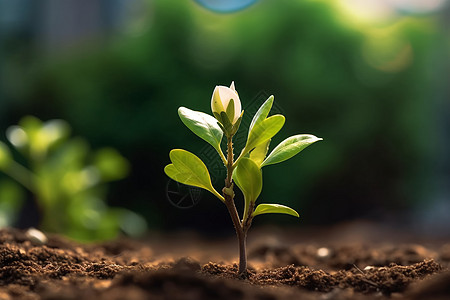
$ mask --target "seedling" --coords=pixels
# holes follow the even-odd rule
[[[87,142],[79,137],[70,137],[70,125],[62,120],[50,120],[44,122],[35,117],[27,116],[20,120],[19,124],[9,127],[6,134],[11,146],[0,141],[0,173],[4,173],[13,179],[1,178],[0,183],[0,226],[14,226],[15,217],[20,211],[24,196],[20,184],[31,193],[39,211],[41,220],[40,229],[51,232],[62,233],[73,238],[85,241],[111,239],[118,235],[120,231],[133,235],[145,231],[146,227],[145,219],[135,213],[125,209],[109,207],[105,200],[107,183],[124,178],[128,174],[129,162],[113,148],[103,148],[95,151],[91,150]]]
[[[323,139],[307,134],[295,135],[284,140],[267,155],[271,139],[284,125],[285,117],[279,114],[268,117],[274,100],[273,96],[269,97],[262,105],[254,116],[250,125],[246,143],[239,156],[234,160],[233,138],[238,130],[244,113],[241,109],[241,103],[233,82],[230,87],[216,86],[211,99],[211,106],[214,117],[210,115],[183,107],[178,108],[179,116],[184,124],[194,133],[211,145],[218,153],[227,171],[225,186],[220,193],[213,187],[207,167],[196,155],[185,150],[179,149],[170,150],[170,159],[172,163],[166,166],[164,171],[170,178],[181,183],[202,188],[209,191],[225,204],[229,212],[235,228],[239,244],[239,277],[245,277],[247,273],[246,238],[253,219],[257,215],[272,213],[286,214],[299,217],[298,213],[291,208],[280,204],[260,204],[256,207],[256,201],[262,191],[262,167],[282,162],[294,156],[310,145]],[[234,182],[244,194],[244,211],[240,219],[234,202]],[[221,148],[221,142],[224,134],[226,138],[226,157]]]

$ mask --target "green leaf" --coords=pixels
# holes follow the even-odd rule
[[[182,121],[191,131],[204,140],[213,146],[219,153],[221,152],[220,145],[222,138],[223,134],[222,130],[217,123],[217,120],[213,117],[205,113],[194,111],[184,107],[180,107],[178,110],[178,113]]]
[[[109,181],[118,180],[123,178],[127,176],[129,172],[130,166],[129,162],[116,150],[112,148],[107,147],[96,151],[94,158],[94,164],[100,173],[101,177],[104,181]]]
[[[255,202],[261,192],[262,188],[262,174],[260,168],[253,160],[243,157],[236,167],[233,173],[233,179],[244,195],[245,202],[244,215],[244,219],[247,214],[250,204]]]
[[[292,136],[288,138],[283,141],[277,146],[272,151],[263,162],[261,165],[261,167],[268,165],[282,162],[294,156],[310,145],[318,141],[323,140],[313,135],[304,134],[302,135],[298,135]]]
[[[258,205],[253,213],[253,216],[259,215],[261,214],[276,213],[292,215],[292,216],[299,217],[299,214],[294,210],[293,209],[283,205],[277,204],[261,204],[259,205]]]
[[[24,200],[26,197],[25,191],[18,184],[13,181],[9,180],[2,180],[0,183],[0,227],[13,226],[19,216]]]
[[[260,167],[265,158],[268,151],[269,146],[271,139],[270,139],[265,142],[254,148],[249,154],[250,159],[251,159]]]
[[[169,154],[172,164],[167,165],[164,169],[165,173],[172,179],[183,184],[199,187],[208,190],[221,200],[224,201],[224,197],[216,191],[212,185],[208,170],[205,164],[194,154],[182,149],[173,149]]]
[[[247,141],[247,143],[244,149],[244,153],[249,151],[261,144],[272,138],[283,126],[285,121],[285,117],[281,115],[275,115],[266,119],[261,122],[257,122],[250,132]]]
[[[272,95],[263,103],[254,116],[251,123],[249,128],[249,132],[251,132],[254,126],[258,124],[266,119],[270,111],[273,104],[274,98],[274,96]]]

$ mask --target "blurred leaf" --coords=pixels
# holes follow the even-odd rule
[[[120,226],[121,218],[123,209],[111,208],[107,206],[101,198],[96,197],[91,194],[87,194],[83,196],[79,195],[71,199],[76,200],[77,201],[71,201],[68,207],[67,214],[70,218],[68,224],[68,228],[65,229],[65,233],[70,237],[82,241],[98,241],[111,239],[117,237]]]
[[[247,216],[249,207],[251,203],[255,203],[262,190],[262,174],[260,169],[258,165],[252,160],[245,157],[240,160],[233,173],[233,180],[237,185],[244,195],[245,204],[244,213],[244,219]]]
[[[291,216],[299,217],[298,213],[294,210],[293,209],[283,205],[277,204],[261,204],[259,205],[258,205],[253,213],[253,216],[256,216],[262,214],[275,213],[293,215]]]
[[[82,225],[87,229],[94,230],[100,226],[102,221],[102,217],[108,209],[104,203],[100,199],[96,198],[89,198],[88,201],[84,201],[85,205],[81,205],[78,207],[79,211],[79,215]]]
[[[100,173],[96,167],[92,166],[88,166],[80,170],[68,170],[64,174],[61,181],[61,187],[63,188],[63,192],[68,196],[78,193],[92,187],[96,185],[100,182]],[[53,188],[60,187],[53,184]]]
[[[220,144],[222,139],[223,134],[222,130],[217,123],[218,121],[213,117],[209,115],[202,112],[194,111],[184,107],[181,107],[178,109],[178,113],[183,123],[193,132],[198,136],[210,144],[219,152],[221,152],[220,148]]]
[[[200,158],[185,150],[179,149],[175,149],[170,152],[170,157],[172,164],[167,165],[164,169],[165,173],[172,179],[183,184],[200,187],[209,191],[224,202],[224,198],[216,191],[212,185],[209,173],[207,168]]]
[[[4,169],[8,167],[12,161],[12,156],[9,148],[5,143],[1,142],[0,143],[0,169],[4,170]]]
[[[50,120],[45,122],[42,127],[40,133],[46,147],[46,148],[50,147],[59,141],[67,137],[70,133],[70,126],[66,121],[58,119],[53,119],[55,120]]]
[[[69,169],[75,169],[79,170],[84,166],[85,162],[88,157],[91,150],[89,145],[85,139],[77,137],[69,140],[64,143],[46,160],[45,165],[50,165],[54,169],[59,169],[62,171]]]
[[[25,116],[19,121],[19,125],[10,126],[7,130],[7,138],[16,148],[28,155],[33,159],[41,160],[45,157],[50,147],[68,136],[70,132],[70,126],[65,121],[57,119],[51,120],[44,122],[33,116]]]
[[[18,125],[26,131],[32,133],[34,133],[41,129],[43,125],[43,122],[39,119],[33,116],[28,115],[21,118],[18,124]]]
[[[147,228],[147,223],[145,219],[141,216],[129,210],[123,209],[120,219],[120,228],[128,235],[133,237],[137,237],[141,236],[146,232]]]
[[[103,181],[110,181],[122,179],[128,175],[130,167],[129,162],[116,150],[110,147],[98,150],[95,154],[94,161],[94,165],[98,170]]]
[[[26,150],[28,151],[27,155],[30,155],[32,159],[38,159],[42,158],[46,148],[46,144],[45,139],[40,132],[43,125],[42,121],[37,118],[33,116],[24,116],[19,122],[19,127],[25,132],[28,139],[28,144],[24,145],[29,147]]]
[[[313,135],[303,134],[305,135],[298,135],[292,136],[286,139],[273,149],[273,150],[264,161],[261,165],[261,167],[268,165],[282,162],[294,156],[310,145],[323,139],[318,138]]]
[[[22,207],[25,195],[23,190],[18,184],[13,181],[9,180],[4,180],[0,182],[0,227],[13,226]]]

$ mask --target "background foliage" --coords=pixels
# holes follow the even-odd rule
[[[0,127],[4,128],[17,122],[23,115],[32,114],[42,119],[58,118],[66,120],[73,128],[74,134],[85,137],[94,147],[113,146],[130,161],[131,173],[127,179],[114,183],[107,196],[109,204],[138,211],[146,217],[150,227],[166,229],[194,228],[205,231],[232,230],[229,219],[221,203],[205,192],[198,204],[189,210],[181,210],[172,206],[166,198],[168,181],[162,170],[169,161],[167,153],[173,148],[184,148],[198,155],[213,169],[219,160],[202,141],[183,126],[177,115],[177,107],[182,106],[210,113],[210,98],[215,84],[228,85],[234,80],[249,121],[258,107],[271,94],[275,95],[275,107],[286,116],[286,123],[278,138],[301,133],[313,134],[324,139],[285,165],[266,167],[263,175],[265,184],[260,199],[264,202],[283,203],[299,211],[301,219],[272,216],[263,217],[255,223],[272,222],[298,224],[326,224],[358,218],[381,220],[418,220],[417,212],[449,211],[447,190],[443,187],[449,172],[448,151],[448,90],[446,86],[449,38],[445,16],[448,5],[430,12],[393,10],[391,15],[377,15],[364,19],[361,13],[352,13],[342,3],[352,1],[298,0],[260,1],[241,11],[226,13],[211,11],[192,1],[157,0],[153,1],[129,1],[138,8],[118,26],[111,26],[111,8],[114,2],[95,1],[98,15],[75,15],[92,5],[85,1],[74,2],[72,11],[74,30],[57,34],[58,40],[45,39],[46,33],[70,26],[71,19],[57,19],[50,12],[52,0],[45,5],[23,8],[23,19],[8,29],[3,17],[1,60]],[[74,37],[75,29],[98,19],[100,25]],[[216,188],[222,186],[222,179],[211,170]],[[42,25],[38,31],[32,31],[32,21]],[[237,137],[236,148],[242,147],[245,141]],[[25,217],[20,225],[29,225]],[[272,146],[282,141],[275,138]],[[424,223],[431,223],[427,214]]]

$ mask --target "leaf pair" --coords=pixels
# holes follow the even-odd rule
[[[209,191],[221,200],[224,201],[224,197],[216,191],[212,185],[209,173],[207,168],[200,158],[193,154],[185,150],[179,149],[172,149],[169,155],[172,163],[168,165],[164,168],[165,173],[172,179],[183,184],[199,187]]]

